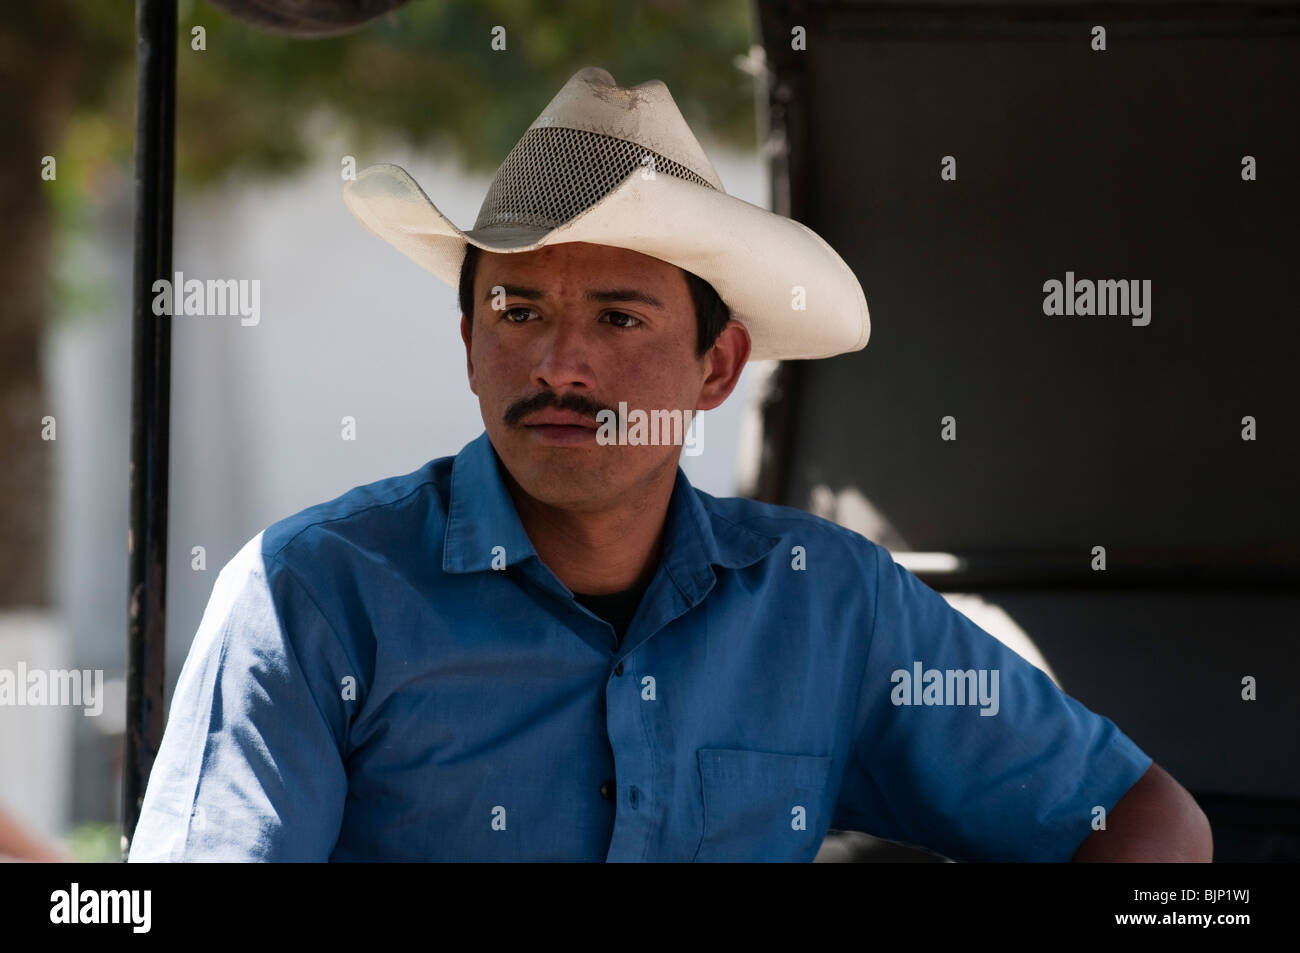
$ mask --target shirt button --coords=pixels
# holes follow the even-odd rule
[[[600,793],[603,799],[609,800],[614,797],[615,787],[615,783],[613,778],[602,783],[600,787]]]
[[[615,666],[614,673],[617,676],[621,676],[623,672],[623,665],[621,661]]]

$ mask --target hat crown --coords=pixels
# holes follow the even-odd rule
[[[569,221],[598,202],[639,168],[646,175],[665,174],[722,192],[722,182],[679,111],[665,83],[656,79],[628,88],[618,86],[607,71],[592,66],[575,73],[530,126],[497,170],[475,222],[474,231],[525,226],[553,229]]]

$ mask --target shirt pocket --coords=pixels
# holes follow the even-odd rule
[[[824,795],[831,767],[831,757],[794,754],[778,754],[751,750],[704,748],[697,750],[703,802],[703,834],[693,861],[761,862],[810,861],[815,857],[823,836]]]

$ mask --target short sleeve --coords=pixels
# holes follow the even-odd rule
[[[298,580],[277,564],[269,577],[258,534],[221,571],[178,680],[160,749],[151,773],[129,855],[129,861],[327,861],[337,841],[348,785],[342,754],[348,728],[336,672],[349,669],[337,637]]]
[[[925,847],[959,861],[1068,861],[1091,831],[1099,807],[1107,813],[1146,771],[1153,761],[1112,722],[1058,689],[1051,678],[951,607],[943,597],[896,563],[884,547],[871,543],[876,551],[874,608],[867,659],[858,695],[851,747],[831,826]]]

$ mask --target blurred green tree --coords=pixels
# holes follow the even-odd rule
[[[344,131],[361,168],[379,138],[398,134],[417,147],[450,145],[468,168],[492,172],[553,93],[580,67],[602,65],[622,86],[662,78],[691,126],[733,146],[752,147],[756,140],[753,81],[733,63],[754,43],[753,11],[748,0],[567,0],[563,4],[518,0],[417,0],[343,36],[303,39],[259,30],[206,3],[180,0],[178,31],[177,168],[178,204],[187,189],[209,188],[227,176],[288,175],[315,154],[310,118],[326,110]],[[129,294],[130,276],[97,276],[71,252],[88,219],[87,210],[131,182],[134,123],[134,10],[128,3],[41,0],[11,5],[0,24],[0,58],[10,85],[0,107],[9,145],[0,155],[0,196],[10,237],[0,263],[0,285],[9,291],[0,319],[0,442],[6,457],[0,472],[0,608],[50,605],[52,446],[40,439],[40,419],[50,412],[41,376],[40,345],[47,314],[99,294],[104,300],[124,300],[103,290],[110,281]],[[41,178],[42,158],[57,159],[57,179]],[[192,49],[194,28],[203,27],[205,50]],[[505,50],[492,48],[496,27],[504,28]]]

